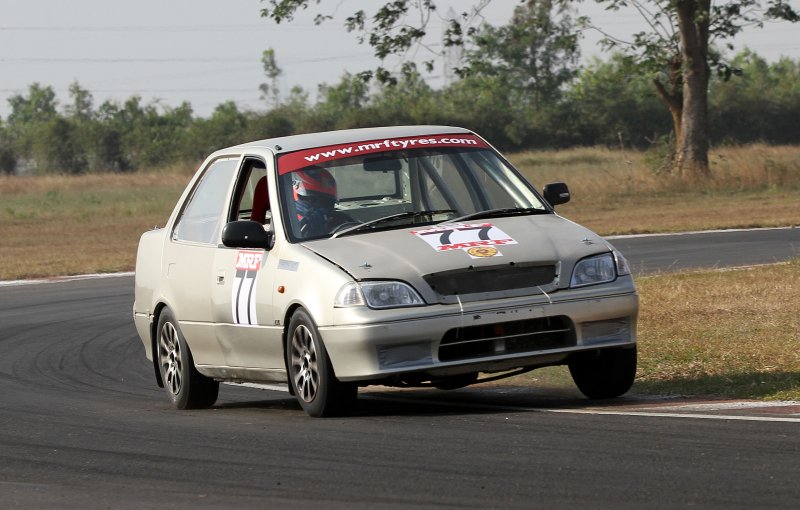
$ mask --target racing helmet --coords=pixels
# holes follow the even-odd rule
[[[337,188],[335,179],[328,170],[318,167],[309,167],[292,173],[292,179],[293,197],[295,201],[298,217],[303,218],[314,212],[327,212],[332,211],[337,199]]]

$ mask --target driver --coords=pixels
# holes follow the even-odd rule
[[[328,170],[318,167],[310,167],[292,173],[292,185],[297,217],[300,222],[300,233],[302,237],[315,237],[328,234],[336,226],[344,222],[343,215],[334,209],[337,199],[337,187],[335,179]]]

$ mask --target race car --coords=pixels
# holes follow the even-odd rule
[[[372,385],[453,389],[546,366],[567,365],[579,390],[589,398],[612,398],[626,393],[633,383],[637,365],[636,332],[638,297],[628,264],[622,254],[599,235],[556,214],[553,207],[570,200],[568,185],[558,182],[544,186],[541,194],[485,139],[467,129],[444,126],[401,126],[325,132],[267,139],[219,150],[206,158],[180,198],[165,226],[142,234],[137,253],[133,318],[158,382],[178,409],[211,407],[216,401],[220,382],[284,383],[310,416],[343,415],[354,409],[359,387]]]

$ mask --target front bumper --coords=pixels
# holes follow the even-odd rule
[[[413,373],[421,380],[471,372],[494,372],[524,367],[543,366],[562,363],[570,353],[601,348],[635,345],[636,339],[636,326],[638,311],[638,296],[631,285],[626,288],[618,286],[609,294],[600,294],[594,289],[562,291],[552,296],[530,296],[508,300],[472,302],[461,305],[437,305],[399,310],[396,317],[366,309],[336,309],[336,326],[319,327],[337,377],[343,381],[366,381]],[[456,347],[448,342],[458,342]]]

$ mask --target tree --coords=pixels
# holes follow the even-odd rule
[[[716,5],[709,0],[596,0],[614,10],[630,6],[640,13],[650,30],[635,33],[631,41],[623,41],[596,27],[606,35],[604,42],[607,47],[622,49],[637,60],[641,68],[653,75],[653,83],[660,99],[671,113],[675,138],[674,169],[680,174],[705,177],[710,175],[708,163],[709,133],[708,90],[712,71],[726,79],[739,72],[725,60],[714,44],[731,39],[747,27],[761,27],[766,20],[786,20],[796,23],[800,18],[786,0],[735,0]]]
[[[0,174],[12,175],[15,174],[17,165],[16,155],[13,144],[9,131],[1,119],[0,120]]]
[[[8,118],[9,125],[23,125],[41,122],[46,122],[54,119],[58,115],[57,108],[58,103],[53,88],[49,86],[42,87],[39,83],[33,83],[29,87],[27,96],[17,94],[9,98],[8,101],[11,111]]]
[[[321,84],[318,88],[318,100],[315,108],[315,112],[318,122],[327,129],[341,129],[359,126],[358,120],[369,99],[369,87],[364,81],[346,72],[340,79],[339,83],[334,85]]]
[[[272,48],[263,51],[261,60],[264,72],[269,82],[262,83],[259,87],[261,94],[261,99],[266,100],[274,109],[279,103],[279,92],[278,79],[283,71],[277,64],[275,52]]]
[[[787,0],[733,0],[713,6],[710,0],[595,0],[613,10],[629,6],[641,11],[650,30],[641,32],[626,46],[639,57],[641,63],[660,70],[663,76],[654,80],[656,89],[672,115],[676,137],[675,168],[681,175],[708,176],[708,85],[712,69],[727,75],[734,71],[712,50],[711,41],[730,39],[749,26],[762,26],[765,20],[784,20],[796,22],[800,17]],[[435,0],[394,0],[385,2],[369,19],[363,9],[346,18],[346,28],[361,33],[359,40],[370,44],[374,49],[375,56],[382,60],[392,54],[401,54],[424,39],[431,15],[436,9]],[[262,0],[269,4],[260,14],[277,22],[290,21],[298,10],[308,8],[312,0]],[[444,47],[465,44],[465,37],[475,34],[475,27],[468,26],[469,15],[451,19],[444,36]],[[491,0],[479,0],[473,7],[472,14],[490,5]],[[412,8],[420,14],[418,23],[408,22],[408,14]],[[375,75],[380,79],[391,79],[385,69],[378,68]],[[320,23],[332,16],[320,14],[316,19]],[[313,0],[318,5],[323,0]]]
[[[73,118],[85,121],[92,119],[94,115],[93,108],[93,95],[86,89],[82,88],[76,80],[69,87],[69,93],[72,100],[72,104],[66,106],[66,113]]]
[[[42,144],[38,142],[41,138],[51,132],[50,125],[58,119],[56,94],[52,87],[34,83],[29,86],[27,95],[17,94],[9,98],[8,102],[11,109],[7,122],[8,144],[15,155],[15,169],[24,172],[31,170],[39,171],[49,165],[35,154]]]
[[[499,77],[514,104],[528,104],[538,108],[559,99],[564,85],[574,78],[577,72],[580,49],[578,45],[579,36],[569,8],[563,4],[559,5],[552,0],[529,0],[515,9],[508,25],[497,27],[486,24],[480,27],[471,37],[474,48],[466,53],[467,67],[460,70],[461,74]]]

